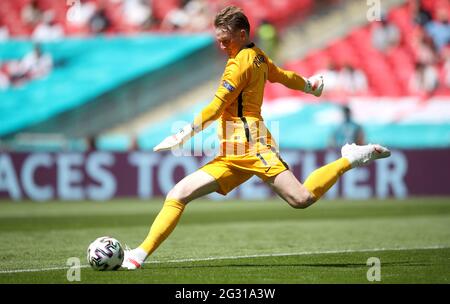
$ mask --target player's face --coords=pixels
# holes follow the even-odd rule
[[[246,39],[245,31],[242,30],[240,31],[231,32],[225,29],[221,28],[216,28],[215,31],[216,39],[219,45],[220,49],[226,53],[230,58],[234,58],[241,49],[245,45]]]

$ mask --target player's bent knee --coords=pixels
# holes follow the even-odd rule
[[[302,201],[294,201],[294,202],[290,204],[294,209],[304,209],[310,206],[312,204],[307,204],[306,202]]]
[[[167,198],[175,199],[185,204],[189,203],[190,199],[190,196],[191,192],[189,188],[182,185],[180,185],[176,184],[169,192],[168,191]]]
[[[290,203],[291,206],[296,209],[304,209],[312,205],[315,201],[314,197],[308,192],[306,191],[307,192],[303,193],[291,198]]]

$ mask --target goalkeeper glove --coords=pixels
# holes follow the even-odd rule
[[[180,147],[193,136],[194,132],[193,128],[191,124],[184,126],[178,133],[167,137],[159,144],[153,148],[153,151],[157,152],[161,151],[172,150],[171,149]]]
[[[306,82],[304,90],[305,93],[309,93],[317,97],[321,96],[323,90],[324,84],[323,76],[321,75],[316,75],[309,78],[306,78],[305,81]]]

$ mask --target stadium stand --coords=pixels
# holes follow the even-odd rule
[[[413,2],[408,2],[390,10],[383,18],[398,31],[391,44],[387,50],[380,50],[374,42],[374,32],[382,26],[382,22],[373,22],[358,26],[342,37],[333,40],[324,47],[309,52],[306,56],[286,62],[284,67],[298,72],[304,76],[322,72],[330,77],[325,77],[328,91],[323,98],[329,103],[317,105],[308,103],[318,101],[295,90],[290,90],[278,84],[267,84],[265,94],[267,107],[266,118],[269,122],[273,119],[282,123],[283,133],[279,134],[280,144],[286,148],[321,149],[326,148],[329,135],[339,122],[338,103],[349,103],[356,112],[357,120],[364,125],[368,142],[382,142],[394,148],[425,148],[449,146],[450,122],[450,114],[448,105],[449,87],[445,79],[444,70],[448,65],[445,51],[436,55],[436,68],[440,70],[438,87],[429,92],[424,90],[412,91],[410,85],[414,75],[416,62],[420,59],[417,55],[414,40],[418,34],[413,29],[426,31],[424,27],[415,21],[416,8]],[[336,80],[344,84],[342,74],[357,71],[360,75],[361,90],[349,91],[343,87],[330,91],[332,81],[328,69],[331,65],[335,65]],[[157,144],[155,129],[149,126],[147,130],[141,133],[139,142],[142,148],[148,149]],[[442,1],[424,1],[422,5],[432,12],[443,8],[450,9]],[[172,132],[169,127],[175,121],[186,120],[185,114],[176,115],[158,125],[163,125],[166,132]],[[289,109],[285,113],[272,117],[271,113],[283,108]],[[295,134],[302,134],[301,141],[297,140]],[[198,147],[198,143],[192,143],[193,147]],[[186,113],[196,112],[194,108]]]
[[[139,126],[139,131],[124,128],[119,132],[105,132],[143,112],[153,110],[164,101],[174,101],[176,95],[191,89],[196,80],[201,87],[200,78],[191,77],[191,84],[182,84],[167,76],[162,78],[155,72],[165,70],[167,66],[128,65],[128,58],[159,63],[163,62],[159,56],[147,53],[149,49],[168,48],[172,46],[146,44],[152,37],[164,40],[178,33],[191,36],[195,32],[209,32],[211,24],[202,23],[202,13],[211,14],[224,4],[218,0],[199,1],[163,0],[144,1],[126,0],[59,1],[39,0],[7,1],[0,2],[0,25],[5,24],[10,35],[0,52],[0,96],[3,101],[1,134],[6,135],[21,131],[26,134],[15,139],[30,143],[27,133],[60,131],[70,137],[86,137],[88,142],[83,144],[76,140],[64,146],[89,148],[93,146],[105,150],[149,149],[156,143],[153,138],[164,130],[170,133],[173,121],[192,119],[192,111],[198,110],[198,105],[184,109],[155,125],[153,118],[148,118],[148,125]],[[297,148],[322,148],[326,146],[326,138],[336,121],[331,118],[329,125],[324,124],[320,117],[335,117],[336,104],[349,103],[356,107],[363,105],[376,111],[387,105],[395,118],[370,124],[361,109],[356,114],[368,130],[368,138],[398,147],[426,147],[448,145],[446,139],[439,142],[439,138],[448,138],[448,108],[442,105],[450,94],[450,55],[444,22],[450,11],[448,1],[417,1],[410,0],[389,10],[383,17],[383,22],[373,22],[356,25],[356,20],[343,25],[342,18],[330,18],[336,28],[351,29],[348,33],[327,41],[327,45],[311,50],[306,54],[287,61],[282,66],[308,76],[318,72],[326,75],[326,90],[321,101],[330,102],[325,107],[305,104],[315,99],[276,84],[266,85],[265,98],[269,107],[288,108],[297,103],[292,112],[283,114],[283,121],[291,122],[282,128],[298,131],[300,117],[313,116],[312,129],[304,130],[305,136],[301,142],[280,140],[281,145]],[[48,28],[54,25],[64,26],[64,36],[43,43],[43,49],[52,56],[56,68],[50,75],[38,81],[17,87],[3,80],[8,73],[5,61],[25,56],[41,19],[49,20]],[[266,20],[280,30],[304,19],[315,11],[318,1],[233,0],[226,3],[242,6],[254,25]],[[218,67],[214,73],[207,75],[208,64],[200,65],[185,53],[181,52],[170,61],[173,66],[189,65],[210,82],[223,67],[221,61],[215,58]],[[154,103],[142,102],[149,93],[146,83],[161,78],[153,87],[166,94]],[[213,47],[212,37],[207,34],[203,46],[207,46],[208,52],[202,53],[200,45],[190,50],[198,57],[207,58]],[[385,24],[391,26],[392,41],[388,46],[378,45],[376,36],[383,34]],[[35,13],[37,21],[24,17],[26,9],[33,1],[38,8]],[[69,66],[64,58],[89,49],[88,55],[81,60],[71,60]],[[78,4],[84,7],[85,20],[76,20],[70,10],[76,10]],[[57,147],[61,139],[57,136],[44,136],[49,148]],[[187,15],[191,20],[195,14],[199,14],[198,25],[184,23]],[[59,102],[63,91],[71,88],[67,101]],[[125,46],[131,52],[123,55],[119,41],[128,41]],[[141,105],[131,112],[124,102],[131,99],[133,105]],[[122,64],[115,71],[109,63],[121,59]],[[100,41],[110,42],[96,49],[88,47]],[[95,117],[105,118],[103,124],[94,126]],[[385,134],[395,135],[404,139],[391,141]],[[113,109],[119,109],[111,115],[97,115]],[[99,13],[93,25],[89,24],[95,12]],[[79,63],[80,71],[72,70],[74,63]],[[414,111],[399,109],[408,104]],[[19,100],[30,105],[25,111]],[[215,88],[209,85],[207,89],[212,95]],[[68,85],[67,74],[75,84]],[[89,122],[83,123],[76,117],[83,117]],[[425,116],[416,117],[421,110]],[[139,51],[140,42],[146,45]],[[95,102],[101,99],[102,107]],[[407,128],[417,133],[408,133]],[[432,80],[423,81],[424,76]],[[387,1],[392,4],[400,1]]]
[[[205,65],[216,71],[212,62],[216,56],[211,53],[211,36],[187,39],[173,34],[210,31],[213,11],[224,5],[221,1],[210,0],[206,1],[155,0],[151,1],[127,0],[73,0],[61,1],[39,0],[8,0],[0,2],[0,21],[3,43],[0,52],[0,97],[2,101],[0,136],[13,139],[25,149],[39,144],[37,137],[43,139],[43,150],[71,146],[86,146],[78,141],[66,143],[57,133],[70,137],[87,137],[87,146],[92,146],[92,137],[98,138],[97,146],[107,149],[113,141],[124,148],[133,144],[121,135],[99,136],[102,130],[123,122],[138,113],[151,109],[163,100],[163,95],[167,100],[197,82],[201,82],[201,73],[208,78],[209,74],[199,67],[191,75],[189,84],[183,79],[177,80],[177,91],[165,88],[170,82],[169,71],[176,72],[171,66],[182,66],[185,71],[200,65],[191,57],[209,58]],[[252,11],[251,18],[252,23],[258,24],[263,20],[271,22],[280,28],[307,15],[313,7],[313,0],[294,1],[278,1],[256,0],[252,1],[235,1],[228,3],[242,6]],[[31,52],[33,45],[39,46],[51,63],[50,69],[35,78],[22,67],[27,53]],[[197,13],[206,13],[209,21],[201,27],[184,26],[166,27],[169,15],[175,12],[189,15],[189,20],[195,20]],[[152,100],[159,96],[158,102],[144,100],[151,88],[144,84],[149,81],[154,83],[160,93],[152,95]],[[133,102],[122,106],[126,96],[133,96]],[[124,48],[131,51],[125,53],[119,51]],[[95,116],[95,113],[109,114]]]
[[[2,123],[0,127],[0,135],[6,135],[47,120],[60,114],[75,109],[80,110],[85,104],[91,104],[109,92],[121,87],[122,100],[114,104],[113,98],[109,98],[101,113],[110,113],[110,118],[117,124],[123,115],[130,117],[157,103],[156,98],[164,92],[146,92],[154,87],[145,82],[139,91],[130,92],[123,86],[133,81],[154,75],[163,80],[168,78],[155,72],[178,65],[183,60],[193,54],[201,54],[201,50],[213,49],[211,36],[205,35],[187,36],[181,35],[166,36],[153,35],[130,39],[126,37],[78,39],[65,40],[57,43],[48,43],[43,45],[43,49],[52,56],[58,68],[46,77],[19,87],[0,91],[0,119]],[[11,41],[4,44],[0,52],[1,56],[11,61],[23,57],[32,47],[32,41]],[[90,108],[90,114],[85,116],[85,122],[81,121],[83,115],[75,115],[76,122],[71,128],[81,131],[83,127],[90,124],[89,119],[97,123],[106,118],[101,115],[95,116],[97,110]],[[53,130],[63,132],[71,120],[67,117],[63,125],[54,124]],[[182,88],[184,79],[178,79],[177,83]],[[134,97],[132,102],[126,98],[127,94]],[[195,81],[195,73],[191,73],[191,80]],[[112,114],[113,109],[117,109],[117,115]],[[41,126],[41,130],[50,129]],[[96,108],[103,108],[97,103]],[[133,86],[134,91],[140,87]],[[189,87],[192,83],[183,85]],[[128,52],[123,52],[124,47]]]
[[[49,0],[2,0],[0,4],[0,17],[9,29],[13,37],[30,37],[46,12],[50,12],[55,23],[63,26],[65,35],[88,35],[93,34],[91,25],[93,16],[100,11],[104,12],[102,18],[107,19],[107,25],[101,32],[108,34],[134,34],[149,31],[189,31],[209,31],[213,12],[224,5],[222,0],[192,0],[188,1],[176,0],[79,0],[54,1]],[[252,24],[259,24],[263,20],[267,20],[279,27],[285,26],[293,21],[306,16],[312,11],[314,4],[313,0],[299,0],[295,1],[283,0],[276,1],[264,0],[253,0],[249,1],[235,0],[228,3],[242,6],[249,15]],[[25,10],[34,8],[39,16],[37,23],[29,23],[24,21]],[[195,26],[191,22],[198,22],[204,13],[207,20],[202,26]],[[163,26],[168,23],[168,18],[175,21],[175,26]]]
[[[443,77],[448,67],[448,55],[450,28],[448,24],[448,17],[450,10],[450,4],[446,1],[421,1],[421,9],[430,12],[432,19],[423,25],[416,21],[419,7],[413,0],[393,9],[385,16],[386,20],[400,31],[400,42],[385,52],[381,51],[374,46],[372,35],[381,26],[381,22],[372,22],[356,28],[345,36],[332,41],[324,48],[312,51],[304,57],[289,61],[285,64],[286,68],[296,71],[304,75],[310,75],[327,70],[331,62],[340,70],[347,65],[359,70],[367,77],[368,88],[356,95],[375,96],[389,96],[393,97],[410,96],[419,96],[433,94],[450,96],[450,88]],[[429,46],[429,51],[424,44],[426,54],[430,53],[431,61],[423,63],[431,66],[441,78],[436,85],[429,90],[424,89],[412,90],[411,83],[414,76],[416,63],[422,62],[425,55],[421,54],[421,45],[423,39]],[[447,35],[444,39],[448,42],[440,50],[436,50],[436,45],[429,32],[429,23],[434,22],[445,24]],[[266,99],[272,99],[285,96],[300,96],[301,94],[274,84],[266,86]],[[328,92],[327,97],[338,100],[342,100],[349,96],[355,95],[355,92],[347,92],[342,87]],[[447,23],[437,19],[440,11]]]

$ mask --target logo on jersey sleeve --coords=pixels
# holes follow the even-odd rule
[[[257,55],[254,59],[253,64],[257,66],[259,68],[262,64],[266,62],[265,57],[262,55],[261,54]]]
[[[230,84],[230,83],[225,80],[224,79],[222,83],[223,87],[225,87],[229,92],[233,92],[235,89],[235,87]]]

